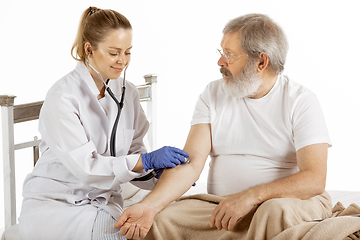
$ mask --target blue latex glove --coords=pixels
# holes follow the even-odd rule
[[[155,169],[172,168],[180,164],[185,163],[186,159],[184,158],[190,156],[185,152],[180,149],[173,147],[165,146],[161,148],[152,152],[148,153],[141,154],[143,166],[146,172],[150,169]]]

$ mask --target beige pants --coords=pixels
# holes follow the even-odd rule
[[[213,211],[217,205],[224,197],[209,195],[196,195],[188,199],[178,201],[171,204],[158,214],[150,231],[145,239],[168,240],[194,239],[199,240],[204,239],[208,240],[213,239],[243,239],[252,240],[271,239],[284,230],[305,221],[327,218],[331,215],[332,205],[330,195],[326,192],[321,195],[316,196],[307,200],[303,200],[291,198],[281,198],[268,200],[252,210],[249,214],[237,222],[233,231],[217,230],[216,227],[210,227],[210,218]]]

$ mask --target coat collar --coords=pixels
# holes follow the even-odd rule
[[[78,62],[76,67],[76,71],[79,73],[80,77],[87,85],[91,91],[93,95],[98,96],[100,93],[90,73],[87,68],[83,62]]]

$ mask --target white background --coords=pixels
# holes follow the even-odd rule
[[[323,108],[333,145],[329,152],[327,189],[360,191],[359,169],[360,165],[358,153],[360,129],[359,125],[360,115],[358,111],[360,103],[359,91],[360,81],[358,72],[360,51],[359,44],[360,0],[329,1],[321,0],[311,0],[295,1],[283,0],[271,1],[267,0],[247,1],[233,0],[211,1],[181,0],[183,1],[147,0],[128,1],[114,0],[109,1],[101,0],[94,1],[77,0],[49,1],[1,0],[0,29],[1,62],[0,67],[0,94],[9,94],[16,95],[16,104],[43,100],[47,91],[53,83],[73,69],[77,63],[71,57],[70,52],[76,33],[81,14],[89,6],[114,9],[125,15],[133,24],[133,48],[131,65],[127,72],[127,79],[136,84],[143,83],[143,75],[155,72],[158,76],[158,147],[165,145],[183,148],[190,126],[190,122],[194,107],[198,97],[208,83],[221,77],[217,63],[216,48],[220,47],[223,26],[231,19],[241,15],[254,12],[267,14],[282,27],[287,35],[290,47],[284,73],[294,80],[313,90],[319,98]],[[31,170],[30,160],[17,153],[17,189],[20,194],[23,177]],[[28,129],[37,127],[35,122],[32,127],[16,125],[16,141],[30,140],[36,133]],[[3,200],[0,200],[0,229],[3,225]],[[0,188],[2,191],[2,171],[0,171]],[[25,136],[25,131],[31,134]]]

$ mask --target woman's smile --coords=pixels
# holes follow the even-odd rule
[[[113,69],[117,72],[121,73],[123,70],[123,68],[111,67]]]

